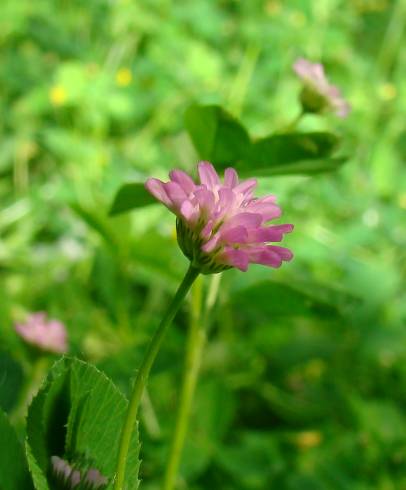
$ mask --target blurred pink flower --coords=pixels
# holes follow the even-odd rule
[[[200,183],[196,184],[189,175],[180,170],[170,171],[170,181],[166,183],[154,178],[148,179],[145,185],[148,191],[172,211],[177,217],[178,242],[183,252],[202,273],[214,273],[233,267],[246,271],[250,262],[277,268],[285,261],[292,260],[293,254],[289,249],[269,244],[281,241],[284,234],[292,231],[293,224],[265,225],[271,220],[280,217],[281,211],[275,202],[275,195],[258,198],[252,196],[257,183],[256,179],[250,179],[240,182],[236,171],[229,167],[225,171],[223,184],[210,162],[199,162],[198,167]]]
[[[30,314],[25,323],[17,324],[14,326],[16,331],[27,343],[35,346],[44,351],[57,353],[61,354],[66,353],[68,349],[66,328],[60,321],[49,319],[48,321],[46,313],[41,312]]]
[[[305,108],[310,112],[318,112],[328,106],[337,116],[344,118],[350,113],[350,105],[343,97],[338,87],[330,84],[326,77],[322,63],[313,63],[308,60],[300,57],[293,65],[293,69],[300,79],[304,82],[306,90],[302,93],[302,102]]]

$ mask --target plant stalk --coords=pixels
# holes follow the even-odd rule
[[[136,377],[129,403],[126,417],[121,434],[116,471],[116,477],[114,485],[114,490],[124,490],[125,477],[127,458],[132,435],[136,421],[139,407],[143,392],[146,385],[151,368],[162,344],[166,332],[181,304],[189,290],[199,273],[197,269],[190,265],[186,274],[176,293],[174,298],[151,341]]]
[[[212,276],[208,293],[205,304],[204,311],[202,311],[202,281],[197,281],[192,290],[192,300],[191,319],[189,327],[184,369],[184,373],[174,431],[165,472],[162,490],[174,490],[180,466],[182,452],[186,438],[190,418],[193,406],[193,400],[199,376],[201,361],[206,341],[206,332],[209,322],[209,314],[215,303],[217,297],[220,282],[221,274],[216,274]]]

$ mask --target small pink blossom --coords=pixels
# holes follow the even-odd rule
[[[30,314],[25,323],[17,324],[14,326],[16,331],[27,343],[35,346],[44,351],[62,354],[67,352],[68,348],[67,341],[67,334],[65,326],[61,322],[52,319],[48,320],[46,314],[42,312]]]
[[[198,163],[199,184],[195,183],[189,175],[179,169],[170,172],[170,181],[165,183],[155,178],[148,179],[145,185],[148,191],[174,213],[177,217],[178,242],[183,252],[202,273],[218,272],[234,266],[242,271],[247,271],[249,263],[255,263],[277,268],[285,261],[292,260],[293,254],[289,249],[270,244],[270,242],[281,242],[284,234],[292,231],[293,224],[266,225],[270,221],[280,217],[282,211],[276,204],[275,195],[255,199],[253,192],[257,184],[256,179],[250,179],[240,182],[236,171],[232,168],[226,168],[223,184],[212,164],[208,162]]]
[[[293,69],[298,76],[303,81],[310,92],[305,94],[306,98],[305,101],[302,93],[302,102],[309,102],[311,104],[316,99],[310,100],[312,95],[312,94],[321,98],[324,102],[324,106],[330,107],[337,116],[344,118],[350,113],[350,106],[341,93],[338,87],[330,84],[326,77],[323,65],[320,63],[313,63],[308,60],[300,57],[293,65]],[[312,110],[309,112],[319,112],[316,110]]]

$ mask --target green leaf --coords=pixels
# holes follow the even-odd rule
[[[279,165],[273,165],[267,169],[264,168],[255,170],[240,170],[240,174],[249,176],[254,175],[259,177],[263,176],[288,175],[314,175],[322,173],[337,171],[348,159],[347,157],[342,157],[340,158],[332,158],[312,160],[307,161],[307,160]]]
[[[245,128],[232,116],[219,106],[213,105],[205,106],[194,104],[189,107],[185,114],[185,124],[194,145],[201,159],[213,162],[217,168],[224,168],[230,165],[235,165],[239,160],[243,159],[249,149],[251,144],[249,135]]]
[[[17,436],[6,415],[1,409],[0,412],[0,488],[7,490],[29,490],[33,488],[32,481],[29,474],[26,460],[22,446],[18,440]]]
[[[292,287],[289,285],[268,280],[265,280],[243,289],[236,291],[231,297],[231,303],[248,315],[271,317],[270,318],[292,316],[307,316],[316,314],[322,316],[326,316],[337,314],[337,310],[335,306],[328,303],[323,299],[318,298],[312,294]]]
[[[274,134],[254,141],[240,122],[219,106],[213,105],[206,106],[194,104],[188,108],[185,114],[185,125],[200,158],[211,161],[216,167],[218,171],[224,170],[227,166],[234,166],[242,176],[248,177],[253,176],[259,177],[264,176],[298,174],[310,175],[320,173],[333,171],[337,169],[345,162],[346,158],[332,156],[338,145],[338,138],[331,133],[321,132]]]
[[[237,165],[237,170],[242,174],[260,176],[282,175],[289,174],[313,174],[331,171],[335,170],[345,162],[346,158],[331,158],[332,154],[337,147],[338,143],[337,137],[333,134],[321,132],[307,133],[275,134],[256,141],[252,143],[249,153],[245,159]]]
[[[96,468],[112,482],[114,475],[120,435],[127,406],[127,402],[123,395],[106,376],[94,367],[79,360],[65,358],[57,362],[51,370],[46,381],[30,406],[27,421],[27,454],[36,490],[47,490],[51,488],[47,479],[50,471],[51,456],[56,455],[78,465],[80,469]],[[128,488],[134,489],[138,488],[139,451],[138,430],[134,430],[131,443],[125,481]]]
[[[14,407],[18,400],[18,396],[20,392],[24,378],[21,366],[13,358],[6,350],[0,350],[0,368],[1,378],[0,401],[0,407],[7,412],[8,412]]]
[[[129,183],[123,185],[118,191],[115,197],[110,211],[110,215],[115,215],[148,205],[157,203],[156,199],[146,190],[143,183]]]

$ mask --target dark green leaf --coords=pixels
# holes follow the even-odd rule
[[[220,107],[215,105],[205,106],[195,104],[189,107],[185,114],[185,125],[200,158],[204,160],[208,160],[214,163],[218,169],[224,168],[230,165],[235,165],[239,160],[243,159],[250,147],[250,138],[245,128],[232,116]]]
[[[249,153],[245,159],[237,165],[237,170],[242,174],[248,175],[263,176],[291,174],[315,174],[335,170],[344,163],[345,158],[330,158],[338,143],[337,137],[329,133],[315,132],[313,133],[297,133],[273,135],[256,141],[252,143]]]
[[[95,467],[112,482],[114,476],[120,433],[126,412],[127,402],[122,394],[105,375],[89,364],[73,359],[63,359],[54,365],[45,383],[31,404],[27,420],[27,451],[30,467],[37,490],[47,490],[51,488],[47,480],[50,470],[51,456],[57,455],[79,466],[85,462],[88,467]],[[138,431],[135,430],[132,438],[126,475],[126,485],[132,489],[138,487],[139,454]]]
[[[241,176],[253,176],[262,177],[278,175],[314,175],[322,173],[331,172],[337,170],[348,160],[345,156],[341,158],[332,158],[293,162],[280,165],[273,165],[266,168],[264,167],[256,169],[256,168],[251,169],[245,168],[238,169]]]
[[[0,351],[0,387],[1,385],[0,394],[0,407],[7,412],[11,410],[15,405],[17,401],[19,392],[20,392],[23,381],[23,374],[21,366],[13,359],[7,351]]]
[[[261,315],[269,316],[273,318],[293,315],[300,316],[307,316],[316,313],[320,315],[331,315],[336,312],[335,306],[328,304],[324,300],[320,300],[312,295],[285,284],[272,281],[262,281],[237,292],[232,295],[231,301],[242,311],[246,314]]]
[[[201,159],[212,161],[219,172],[230,165],[235,167],[242,176],[263,176],[297,174],[315,174],[337,170],[345,162],[346,158],[331,157],[338,145],[338,138],[331,133],[321,132],[275,134],[252,142],[248,133],[241,123],[220,107],[215,105],[205,106],[196,104],[189,107],[185,115],[186,128]]]
[[[29,490],[33,488],[32,482],[27,467],[27,463],[22,446],[18,440],[15,432],[4,412],[0,408],[0,488],[7,490]]]
[[[115,215],[148,205],[156,203],[156,199],[146,190],[143,183],[129,183],[123,185],[116,194],[110,211],[110,215]]]

